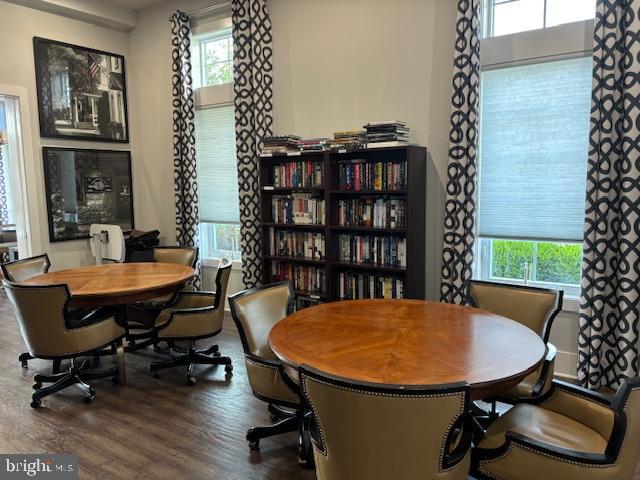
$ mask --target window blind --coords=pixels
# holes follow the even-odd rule
[[[236,154],[234,107],[231,105],[197,110],[195,118],[196,126],[196,150],[200,205],[200,217],[202,222],[219,223],[239,223],[239,205],[237,171]]]
[[[484,237],[513,239],[527,239],[557,241],[582,241],[583,234],[591,97],[591,58],[587,57],[485,71],[482,75],[479,199],[479,234]]]

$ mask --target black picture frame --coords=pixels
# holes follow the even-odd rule
[[[40,131],[41,137],[119,143],[129,143],[129,127],[127,97],[125,59],[122,55],[38,37],[33,37],[33,42]]]
[[[120,225],[124,233],[128,233],[135,228],[131,153],[127,150],[106,150],[84,149],[69,147],[43,147],[42,150],[49,237],[51,243],[74,240],[89,239],[89,224],[96,223],[116,224]],[[87,180],[109,177],[109,187],[100,192],[93,191]],[[73,178],[64,172],[65,167],[69,171],[73,168]],[[65,190],[75,196],[70,201],[65,194]],[[73,166],[69,160],[73,158]]]

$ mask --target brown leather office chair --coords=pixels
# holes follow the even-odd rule
[[[547,354],[542,366],[513,388],[501,394],[497,401],[513,404],[522,399],[529,398],[543,394],[550,386],[553,379],[556,348],[548,342],[553,322],[562,307],[563,299],[563,290],[558,290],[491,282],[472,280],[469,284],[470,303],[474,306],[514,320],[526,326],[538,334],[547,345]]]
[[[166,361],[150,363],[149,368],[155,378],[159,378],[159,371],[181,365],[186,365],[186,377],[188,385],[194,385],[196,380],[193,374],[194,364],[225,365],[225,370],[229,375],[233,369],[230,358],[220,356],[217,345],[201,351],[195,350],[195,340],[212,337],[221,332],[223,325],[225,300],[228,281],[232,266],[230,261],[223,259],[216,274],[216,292],[179,292],[161,312],[157,317],[153,329],[154,342],[161,341],[168,341],[176,351],[175,341],[188,341],[188,347],[184,354]]]
[[[304,432],[304,413],[301,407],[299,387],[292,382],[286,374],[282,362],[278,359],[269,346],[268,337],[272,327],[289,313],[293,298],[293,291],[290,283],[285,281],[242,291],[229,297],[231,312],[239,333],[245,354],[245,361],[248,377],[253,393],[258,399],[267,402],[273,425],[249,428],[246,437],[252,450],[259,448],[260,439],[298,430],[299,462],[306,465],[310,460],[305,443]]]
[[[117,383],[119,377],[124,378],[124,357],[121,340],[125,333],[123,328],[116,323],[115,317],[104,310],[99,310],[99,316],[85,315],[80,318],[73,318],[69,313],[67,307],[70,297],[67,285],[35,286],[27,286],[3,280],[4,287],[13,307],[24,340],[34,358],[58,360],[68,358],[72,360],[68,372],[50,375],[36,374],[34,378],[34,390],[31,406],[37,409],[41,404],[41,399],[56,392],[73,385],[77,386],[85,393],[84,402],[89,402],[95,397],[95,389],[84,382],[112,376]],[[76,364],[76,358],[84,356],[93,355],[110,346],[118,356],[119,367],[101,371],[87,370]],[[54,383],[50,387],[42,388],[42,383]]]
[[[473,476],[479,479],[524,480],[632,480],[639,456],[640,434],[640,377],[629,380],[624,380],[613,399],[577,386],[555,381],[548,392],[542,397],[526,403],[520,403],[493,423],[488,429],[484,438],[473,452]]]
[[[47,254],[45,254],[10,262],[4,263],[0,265],[4,278],[12,282],[20,283],[32,277],[43,274],[48,272],[51,264]],[[34,358],[27,352],[19,354],[19,360],[23,368],[28,368],[28,360]],[[56,373],[58,365],[54,365],[54,373]]]
[[[469,472],[472,429],[468,384],[463,383],[440,386],[403,386],[363,383],[332,376],[303,365],[300,369],[301,388],[306,401],[312,411],[311,436],[315,453],[316,472],[319,480],[357,480],[418,479],[467,480]]]

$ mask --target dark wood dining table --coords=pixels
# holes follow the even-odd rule
[[[417,300],[393,300],[376,299],[332,302],[300,310],[278,322],[269,335],[270,346],[278,358],[284,363],[288,375],[297,381],[297,367],[306,364],[329,374],[357,381],[399,385],[441,385],[464,381],[469,382],[472,400],[490,398],[514,386],[540,366],[546,353],[545,343],[535,332],[512,320],[480,309],[443,303]]]

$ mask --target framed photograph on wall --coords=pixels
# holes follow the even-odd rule
[[[49,232],[51,242],[89,238],[89,228],[92,223],[112,224],[119,225],[124,232],[130,232],[134,227],[131,164],[130,151],[76,149],[63,147],[43,147],[43,156]]]
[[[55,41],[34,37],[33,41],[34,49],[39,116],[41,137],[75,139],[126,143],[129,142],[124,56]]]

